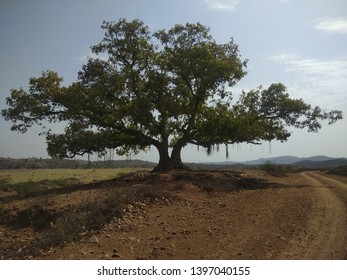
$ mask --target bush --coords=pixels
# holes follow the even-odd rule
[[[76,179],[72,178],[66,178],[66,179],[44,180],[38,182],[30,180],[29,181],[21,182],[11,185],[8,181],[7,186],[7,188],[11,187],[10,188],[16,191],[18,195],[22,198],[24,198],[38,194],[38,193],[48,189],[57,188],[71,187],[79,183],[80,182]],[[0,180],[0,186],[6,185],[2,181],[6,182],[3,180],[5,179]]]
[[[267,161],[267,162],[260,166],[259,169],[263,170],[270,174],[270,175],[277,176],[283,176],[286,174],[284,173],[292,172],[294,169],[292,165],[287,165],[275,164],[269,161]]]
[[[14,186],[14,190],[17,191],[18,195],[23,198],[27,197],[38,192],[40,192],[48,188],[39,182],[36,182],[29,180],[31,181],[17,183],[12,186]]]
[[[331,174],[343,176],[347,176],[347,165],[343,165],[345,166],[340,166],[332,169],[327,172],[330,174]]]
[[[0,191],[4,191],[6,192],[11,190],[12,188],[12,184],[10,183],[10,179],[6,177],[2,176],[0,178]]]

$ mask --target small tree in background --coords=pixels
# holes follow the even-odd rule
[[[306,128],[310,131],[316,132],[322,127],[319,121],[327,119],[330,125],[343,116],[341,111],[324,112],[318,107],[313,108],[302,100],[290,98],[283,84],[273,84],[267,89],[260,88],[247,92],[243,92],[239,100],[233,103],[230,88],[246,75],[246,60],[242,60],[237,46],[232,40],[224,44],[218,44],[209,33],[209,28],[200,24],[176,25],[169,30],[160,30],[154,33],[140,20],[128,21],[122,19],[117,22],[104,22],[101,28],[105,30],[104,40],[90,49],[101,58],[90,58],[79,73],[77,81],[68,86],[61,86],[62,79],[57,73],[50,71],[43,72],[41,77],[29,79],[29,91],[13,89],[6,101],[9,108],[2,110],[2,116],[13,123],[12,129],[23,133],[34,124],[42,125],[44,121],[51,123],[66,122],[67,125],[63,134],[54,134],[51,129],[43,128],[48,145],[47,150],[50,156],[60,158],[72,158],[78,155],[97,153],[102,154],[108,149],[115,149],[119,155],[138,152],[153,146],[157,149],[160,157],[158,165],[154,170],[159,172],[175,169],[185,169],[181,159],[181,150],[188,144],[194,144],[205,148],[208,154],[221,144],[225,145],[244,142],[253,143],[275,140],[286,141],[291,134],[286,127]]]

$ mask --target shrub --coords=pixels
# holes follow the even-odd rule
[[[268,161],[263,164],[264,165],[259,166],[259,169],[266,171],[269,174],[275,176],[283,176],[288,172],[292,172],[294,169],[292,165],[288,165],[276,164],[269,161]]]
[[[6,192],[11,190],[12,188],[12,184],[10,183],[10,179],[8,177],[2,176],[0,178],[0,191],[4,191]]]
[[[31,181],[22,182],[14,184],[14,188],[17,192],[20,197],[24,198],[29,196],[35,193],[45,190],[47,187],[41,183],[40,182],[36,182],[29,180]]]

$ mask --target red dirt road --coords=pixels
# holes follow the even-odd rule
[[[296,251],[301,253],[305,259],[347,259],[347,245],[346,241],[347,229],[347,214],[346,210],[347,194],[347,183],[339,180],[328,177],[318,172],[305,172],[300,174],[313,188],[312,196],[314,197],[314,203],[306,230],[305,234],[301,234],[293,240],[293,246],[290,251]]]

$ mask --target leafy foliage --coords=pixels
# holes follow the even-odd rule
[[[103,154],[106,149],[116,149],[118,154],[135,153],[155,145],[160,155],[160,159],[157,170],[161,171],[176,168],[183,168],[180,155],[182,148],[189,143],[204,147],[209,154],[213,147],[225,144],[244,142],[257,143],[263,140],[274,140],[286,141],[290,135],[287,127],[292,126],[316,132],[321,127],[320,120],[328,119],[330,124],[343,117],[340,111],[323,112],[319,107],[313,108],[302,100],[290,98],[283,84],[273,84],[267,89],[258,88],[242,94],[239,100],[233,104],[230,88],[246,75],[247,60],[241,60],[238,45],[232,40],[223,44],[218,44],[209,33],[209,28],[200,24],[177,25],[169,30],[160,30],[154,33],[140,20],[128,21],[122,19],[117,22],[104,22],[102,28],[105,32],[103,40],[90,49],[100,58],[89,58],[78,75],[78,81],[68,86],[61,86],[62,78],[52,71],[43,72],[41,77],[30,79],[29,93],[21,89],[11,91],[11,96],[6,99],[8,108],[2,111],[2,115],[13,122],[12,130],[24,132],[34,124],[43,125],[43,120],[50,123],[59,122],[68,122],[64,134],[55,134],[48,128],[43,129],[48,145],[47,151],[52,157],[71,158],[77,155],[96,153]]]

